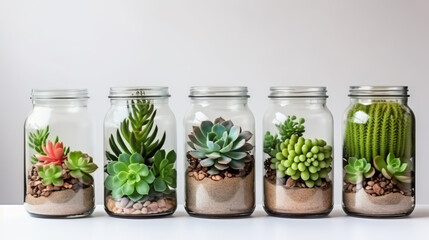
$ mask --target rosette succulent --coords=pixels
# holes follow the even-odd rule
[[[42,179],[42,184],[46,186],[52,184],[56,186],[62,186],[64,182],[62,178],[63,170],[64,169],[60,166],[52,163],[53,164],[48,164],[41,166],[38,167],[38,174]]]
[[[57,165],[61,165],[67,157],[64,154],[63,142],[56,142],[55,144],[50,141],[48,141],[46,145],[42,147],[43,149],[44,154],[36,154],[36,158],[38,159],[38,163],[35,165],[41,165],[50,164],[52,163]]]
[[[217,174],[221,171],[230,168],[239,170],[244,168],[246,162],[251,161],[250,151],[253,149],[253,145],[248,142],[254,134],[248,131],[242,131],[239,126],[234,126],[231,120],[226,121],[221,118],[217,118],[214,122],[208,121],[203,121],[200,126],[194,126],[192,133],[188,135],[189,140],[188,144],[193,150],[189,152],[192,157],[199,159],[201,166],[210,168],[208,173],[212,175]]]
[[[140,200],[143,196],[149,194],[150,186],[154,181],[156,177],[145,163],[145,160],[140,153],[135,153],[131,155],[124,153],[119,155],[118,161],[113,161],[108,164],[107,167],[108,176],[105,181],[105,186],[107,189],[112,191],[112,198],[117,199],[126,196],[134,201]]]
[[[93,183],[93,177],[89,174],[93,172],[98,168],[97,166],[93,161],[92,157],[79,151],[75,151],[68,154],[68,158],[65,162],[66,167],[70,170],[70,174],[72,177],[80,179],[83,183],[88,184],[88,185]]]
[[[295,134],[294,133],[291,137],[280,144],[280,151],[278,151],[275,157],[271,159],[271,169],[276,169],[277,173],[276,174],[277,178],[283,178],[287,176],[291,177],[294,180],[301,180],[310,188],[322,185],[322,179],[326,178],[331,170],[332,156],[332,146],[327,145],[325,141],[320,139],[306,139]]]
[[[386,161],[380,156],[376,156],[374,159],[374,167],[383,174],[383,176],[387,178],[388,179],[395,179],[400,182],[405,183],[410,183],[411,181],[410,170],[410,164],[405,162],[402,162],[400,158],[395,158],[395,156],[393,153],[389,153],[387,157],[387,161]]]
[[[354,157],[350,157],[348,161],[348,163],[344,168],[344,169],[346,173],[345,180],[348,182],[355,184],[362,182],[364,178],[370,178],[374,175],[375,171],[370,162],[369,162],[364,158],[359,159]]]
[[[177,182],[176,184],[176,179],[177,173],[174,166],[176,159],[176,154],[172,149],[168,154],[163,150],[159,150],[154,156],[153,160],[152,171],[155,176],[155,179],[153,183],[154,190],[158,192],[169,193],[171,188],[176,188]]]

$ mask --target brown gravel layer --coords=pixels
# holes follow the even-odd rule
[[[365,180],[358,184],[354,184],[346,182],[343,190],[347,193],[355,193],[361,189],[364,189],[364,191],[374,197],[387,195],[391,193],[399,193],[406,196],[411,196],[413,195],[410,187],[403,186],[391,180],[387,179],[381,174],[376,175],[367,180]]]
[[[185,205],[186,209],[192,213],[207,215],[234,215],[245,214],[253,210],[255,203],[254,173],[253,169],[244,177],[239,177],[235,176],[231,177],[226,177],[216,180],[207,177],[197,180],[194,176],[187,175],[186,180],[186,201]]]
[[[76,191],[72,189],[66,189],[57,191],[53,191],[48,197],[43,196],[39,197],[35,197],[31,194],[27,194],[25,200],[25,207],[27,211],[31,213],[43,215],[60,216],[69,216],[85,214],[91,211],[94,207],[94,189],[91,185],[90,187],[83,188]]]
[[[286,184],[280,184],[273,183],[269,178],[264,178],[264,206],[270,211],[275,213],[292,214],[322,214],[330,211],[333,205],[333,190],[331,182],[324,182],[321,187],[307,188],[304,183],[297,182],[289,178]]]
[[[105,207],[111,212],[115,214],[126,215],[136,215],[134,216],[143,215],[161,215],[164,213],[173,213],[176,208],[176,199],[169,197],[163,197],[152,200],[140,201],[135,202],[126,197],[120,198],[122,199],[115,201],[110,195],[106,197]]]

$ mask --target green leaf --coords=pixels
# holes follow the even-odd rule
[[[127,164],[123,163],[125,162],[119,161],[117,162],[113,165],[113,170],[114,168],[115,173],[119,173],[119,172],[123,171],[127,172],[128,170]]]
[[[141,181],[136,184],[136,189],[139,194],[144,195],[148,194],[150,188],[148,183],[144,181]]]
[[[212,132],[214,132],[215,133],[217,138],[220,139],[221,139],[223,134],[226,130],[226,129],[223,125],[219,124],[215,124],[212,128]]]
[[[148,176],[149,172],[150,172],[148,168],[145,164],[141,164],[141,168],[138,173],[139,173],[140,176],[144,177]]]
[[[146,182],[150,184],[153,183],[153,182],[155,178],[155,177],[152,171],[149,171],[149,174],[145,177],[143,177],[143,178]]]
[[[83,174],[80,170],[72,170],[71,172],[70,170],[70,175],[75,178],[80,178],[84,175]]]
[[[169,161],[169,163],[174,163],[176,160],[177,156],[174,150],[171,150],[167,155],[167,157],[166,157]]]
[[[104,182],[104,184],[105,188],[109,190],[113,190],[114,186],[113,188],[113,183],[112,181],[113,177],[111,176],[107,176],[107,177]]]
[[[155,190],[155,191],[160,192],[164,192],[166,190],[167,186],[163,180],[159,178],[156,178],[154,181],[153,185]]]
[[[124,153],[120,155],[118,159],[118,161],[122,162],[126,164],[129,164],[130,163],[130,159],[131,155]]]
[[[124,194],[129,196],[130,195],[134,192],[134,185],[129,184],[125,183],[127,184],[122,185],[121,190],[122,188],[122,191]]]
[[[112,180],[112,184],[114,189],[119,188],[123,185],[125,181],[123,181],[117,176],[113,176]]]

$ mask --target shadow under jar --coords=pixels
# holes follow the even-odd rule
[[[407,216],[414,210],[415,202],[415,116],[407,104],[408,94],[408,87],[402,86],[397,87],[391,86],[351,86],[350,93],[351,104],[345,114],[345,123],[343,154],[344,179],[343,186],[343,208],[346,214],[369,217],[392,217]]]
[[[25,122],[25,192],[24,205],[27,212],[36,217],[81,217],[90,215],[94,209],[94,180],[91,174],[98,168],[92,158],[94,137],[91,117],[87,109],[88,94],[86,89],[78,89],[74,90],[32,90],[33,109]]]
[[[185,189],[185,209],[191,216],[212,217],[224,217],[247,216],[253,212],[255,207],[254,164],[254,117],[247,105],[247,87],[192,87],[190,91],[191,108],[184,120],[185,132]]]
[[[264,162],[264,208],[267,213],[274,216],[291,217],[311,217],[328,215],[333,207],[333,146],[333,119],[331,113],[326,105],[326,87],[272,87],[269,104],[264,116],[263,124],[264,136],[263,148]]]
[[[174,115],[169,107],[168,102],[169,95],[167,87],[143,87],[141,88],[111,88],[110,93],[111,106],[105,118],[104,127],[105,173],[105,210],[110,216],[130,218],[139,218],[170,215],[174,213],[177,205],[176,196],[177,175],[176,168],[176,124]]]

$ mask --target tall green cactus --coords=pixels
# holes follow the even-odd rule
[[[389,153],[393,153],[395,156],[404,157],[409,140],[411,128],[411,116],[399,103],[385,102],[379,102],[366,105],[358,103],[352,106],[347,115],[344,143],[344,158],[348,159],[350,157],[372,159],[376,156],[380,156],[384,160]]]

